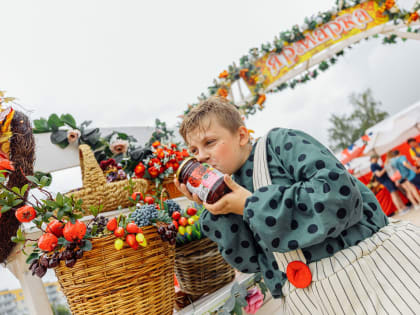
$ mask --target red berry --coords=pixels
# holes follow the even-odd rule
[[[78,240],[82,240],[86,233],[86,226],[83,222],[76,220],[75,224],[70,223],[72,222],[67,222],[64,227],[63,233],[64,237],[67,241],[72,242]]]
[[[179,220],[179,224],[185,227],[186,226],[188,225],[188,221],[186,217],[181,217]]]
[[[138,243],[136,239],[136,236],[133,234],[128,234],[126,238],[126,241],[129,246],[135,249],[137,249],[139,244]]]
[[[150,196],[146,196],[144,199],[144,202],[147,204],[153,204],[154,202],[154,198]]]
[[[63,235],[64,224],[59,221],[55,219],[54,219],[47,225],[46,232],[51,233],[58,237],[64,236]]]
[[[181,213],[177,211],[174,211],[172,215],[172,218],[175,220],[179,220],[181,217]]]
[[[126,230],[128,233],[132,233],[137,234],[139,229],[139,227],[134,223],[128,223],[126,229]]]
[[[143,200],[143,196],[141,192],[134,192],[131,197],[134,201],[138,202],[142,200]]]
[[[114,232],[114,235],[117,237],[123,237],[125,233],[125,231],[123,227],[117,227]]]
[[[25,205],[16,210],[15,215],[19,222],[29,222],[33,220],[36,216],[36,212],[34,208],[30,206]]]
[[[186,211],[188,215],[192,216],[196,214],[197,212],[198,211],[194,208],[188,208],[187,211]]]
[[[107,229],[110,231],[114,231],[117,227],[117,220],[118,219],[114,218],[110,220],[109,220],[107,224]]]
[[[179,226],[177,221],[175,220],[173,220],[172,223],[176,228],[177,231]]]
[[[41,250],[49,252],[53,250],[57,245],[58,244],[58,240],[56,236],[54,234],[50,233],[45,233],[39,238],[38,242],[38,246]]]

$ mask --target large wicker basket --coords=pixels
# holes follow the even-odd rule
[[[75,199],[82,199],[83,203],[82,207],[86,215],[91,205],[97,206],[102,203],[103,207],[102,212],[116,210],[119,206],[126,207],[130,205],[129,196],[129,192],[124,188],[128,186],[128,180],[124,180],[107,183],[105,175],[97,162],[91,149],[88,145],[83,144],[79,146],[79,151],[80,165],[82,174],[83,188],[71,191],[65,194],[69,196],[73,195]],[[135,186],[134,189],[136,192],[140,192],[144,194],[147,190],[148,184],[146,180],[142,179],[132,179]]]
[[[183,292],[187,293],[196,298],[204,294],[213,292],[222,287],[233,280],[235,276],[235,271],[224,259],[219,252],[216,243],[207,238],[204,238],[198,241],[194,241],[185,245],[176,248],[175,257],[175,272],[180,288]]]
[[[84,257],[78,261],[73,268],[66,268],[63,262],[55,270],[56,275],[69,304],[72,314],[94,315],[99,314],[135,314],[142,315],[159,314],[164,315],[173,313],[174,303],[174,247],[167,242],[162,242],[154,227],[149,226],[142,229],[148,243],[146,247],[139,247],[136,251],[128,246],[118,251],[114,247],[115,236],[109,236],[93,239],[93,250],[84,253]]]

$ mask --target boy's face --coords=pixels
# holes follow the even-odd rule
[[[243,126],[238,129],[237,132],[233,133],[221,125],[216,117],[211,116],[207,118],[202,122],[201,127],[195,129],[187,135],[187,139],[190,153],[200,162],[204,162],[209,164],[220,171],[226,174],[232,174],[240,168],[248,157],[249,153],[247,146],[249,139],[249,135],[246,128]]]
[[[377,163],[378,162],[378,158],[374,157],[371,158],[371,163]]]

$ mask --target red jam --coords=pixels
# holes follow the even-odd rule
[[[224,195],[232,191],[231,190],[224,181],[224,174],[207,164],[198,162],[195,158],[191,157],[183,162],[179,168],[177,173],[177,177],[180,183],[184,183],[191,194],[196,194],[205,203],[212,204],[216,202]]]

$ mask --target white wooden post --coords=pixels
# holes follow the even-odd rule
[[[23,253],[19,252],[20,248],[19,244],[11,254],[13,258],[6,266],[14,275],[19,281],[23,291],[25,304],[27,307],[31,315],[53,315],[43,282],[39,277],[33,276],[26,263],[26,257]]]

